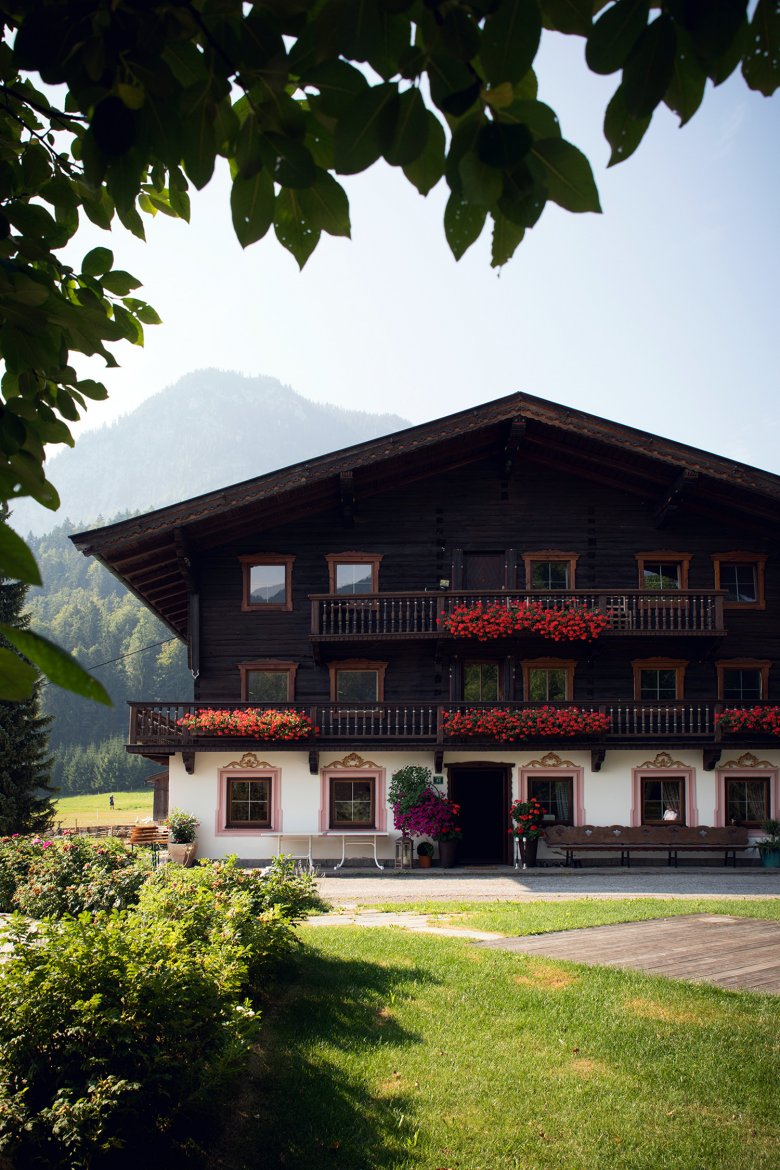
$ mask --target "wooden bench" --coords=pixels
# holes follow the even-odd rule
[[[158,868],[160,850],[168,846],[169,832],[167,828],[152,824],[135,824],[130,831],[128,841],[131,848],[144,847],[151,848],[152,868]]]
[[[713,827],[705,826],[689,827],[672,823],[663,825],[628,826],[618,825],[603,827],[589,825],[577,826],[553,825],[545,830],[544,838],[549,848],[564,852],[566,866],[578,864],[574,854],[581,852],[620,852],[622,864],[630,868],[632,852],[667,852],[667,865],[677,867],[679,852],[723,852],[725,866],[730,862],[736,867],[736,853],[750,848],[747,829],[742,826]]]

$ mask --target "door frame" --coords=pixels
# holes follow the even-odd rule
[[[509,832],[510,827],[510,809],[514,763],[502,761],[457,761],[446,766],[448,796],[452,799],[452,785],[459,771],[470,771],[491,770],[503,773],[502,783],[503,787],[504,819],[502,827],[503,853],[503,860],[496,864],[513,865],[512,837]]]

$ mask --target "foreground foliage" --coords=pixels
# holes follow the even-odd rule
[[[111,0],[17,0],[0,8],[3,35],[0,50],[0,353],[5,363],[0,421],[0,501],[26,494],[55,510],[59,497],[43,471],[44,444],[74,442],[68,426],[106,387],[77,373],[72,354],[97,355],[114,367],[117,342],[143,343],[143,327],[160,319],[136,294],[138,279],[116,267],[109,247],[95,247],[74,266],[60,257],[84,216],[108,231],[115,219],[136,236],[145,236],[141,212],[189,219],[189,185],[205,187],[220,156],[231,166],[231,219],[242,247],[273,231],[302,267],[324,233],[350,235],[348,196],[335,176],[362,173],[383,157],[425,195],[444,177],[450,190],[443,226],[452,254],[458,259],[492,222],[492,265],[505,264],[550,201],[574,213],[601,210],[589,160],[563,136],[555,111],[540,98],[533,67],[544,29],[584,39],[586,66],[598,74],[621,74],[603,124],[615,164],[634,153],[662,101],[686,123],[700,106],[708,80],[717,86],[741,65],[747,86],[769,96],[779,85],[777,0],[759,0],[749,21],[747,0],[723,0],[719,3],[579,0],[230,0]],[[2,631],[53,682],[106,703],[107,692],[63,651],[39,635]],[[5,525],[0,525],[0,572],[39,585],[39,572],[27,545]],[[34,678],[0,647],[0,695],[14,701],[30,694]],[[59,106],[50,96],[65,89]]]
[[[0,1166],[24,1169],[37,1165],[65,1169],[156,1165],[167,1157],[179,1165],[188,1151],[198,1157],[230,1094],[260,1024],[255,1004],[267,993],[280,962],[296,945],[295,922],[320,904],[312,876],[297,873],[290,859],[281,859],[266,875],[239,870],[235,862],[202,863],[192,870],[166,865],[150,876],[136,865],[120,866],[122,843],[54,842],[18,839],[0,844],[5,889],[16,878],[15,903],[29,910],[33,896],[41,909],[45,896],[34,891],[42,883],[41,870],[59,875],[45,905],[52,916],[34,924],[16,914],[3,936],[9,951],[0,967]],[[96,886],[102,892],[113,882],[116,902],[136,904],[122,911],[97,910],[72,916],[77,903],[94,903]],[[95,867],[108,858],[108,867],[96,880]],[[139,883],[130,895],[129,874]]]
[[[34,838],[14,837],[0,841],[0,911],[18,910],[34,918],[60,917],[101,910],[124,909],[134,904],[149,873],[149,859],[145,851],[131,851],[123,841],[111,838],[93,840],[85,837],[66,837],[56,838]]]

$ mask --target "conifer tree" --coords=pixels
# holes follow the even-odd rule
[[[48,729],[51,719],[40,714],[40,694],[42,683],[39,679],[30,698],[20,702],[0,702],[0,835],[46,831],[53,821],[54,811],[50,797],[49,777],[51,762],[48,752]],[[24,611],[28,585],[0,577],[0,622],[23,629],[29,625],[29,619]],[[13,649],[6,640],[0,637],[0,645]]]

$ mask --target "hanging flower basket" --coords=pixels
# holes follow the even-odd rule
[[[545,706],[536,708],[516,709],[499,708],[446,711],[444,715],[444,735],[453,739],[494,739],[506,742],[537,737],[565,737],[569,738],[600,735],[609,732],[611,723],[610,716],[604,713],[585,711],[576,707],[558,708]]]
[[[226,710],[203,708],[185,715],[177,720],[177,725],[194,735],[237,738],[248,738],[264,740],[290,741],[306,738],[313,732],[317,732],[309,715],[290,709],[284,710],[253,708]]]
[[[756,706],[751,708],[742,707],[728,708],[716,715],[716,723],[721,731],[726,733],[757,732],[780,737],[780,706]]]
[[[486,604],[479,602],[457,606],[448,614],[439,619],[441,626],[454,637],[475,639],[483,641],[509,637],[522,632],[536,633],[551,641],[592,641],[598,638],[609,624],[611,613],[593,609],[575,602],[566,603],[562,608],[550,608],[540,601],[508,603],[498,601]]]

